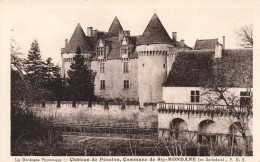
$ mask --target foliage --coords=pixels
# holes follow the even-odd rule
[[[41,56],[39,45],[37,39],[32,42],[30,50],[29,50],[27,59],[20,59],[22,54],[19,50],[15,41],[11,38],[11,96],[12,102],[19,101],[26,102],[26,105],[29,104],[46,100],[61,100],[62,92],[62,86],[61,81],[62,81],[60,73],[60,68],[57,64],[55,67],[51,60],[53,59],[49,58],[45,61],[42,61]]]
[[[43,72],[42,70],[43,66],[43,62],[41,58],[41,55],[38,42],[37,40],[34,40],[31,45],[31,47],[28,53],[27,59],[26,62],[26,67],[25,72],[26,70],[28,80],[34,84],[41,82],[42,82]]]
[[[178,156],[197,156],[197,150],[196,146],[179,142],[156,140],[145,139],[139,140],[122,138],[98,137],[99,138],[92,137],[92,138],[81,136],[68,136],[64,138],[63,142],[58,144],[54,145],[52,149],[48,149],[46,146],[42,145],[32,148],[30,142],[27,147],[18,146],[16,149],[16,155],[43,155],[64,156],[126,156]],[[230,156],[230,147],[226,147],[217,145],[213,147],[215,147],[215,156]],[[201,156],[209,156],[209,148],[205,147],[201,147]],[[235,148],[234,155],[237,156],[241,156],[241,151],[236,149]],[[40,154],[38,150],[42,150]]]
[[[12,156],[14,153],[14,149],[18,146],[16,145],[21,145],[21,141],[30,141],[34,140],[38,142],[42,142],[46,147],[51,148],[55,142],[57,142],[59,138],[59,131],[50,127],[50,123],[45,120],[39,118],[35,116],[32,112],[28,111],[28,107],[30,107],[33,103],[38,102],[44,100],[53,95],[53,93],[45,88],[47,82],[46,77],[48,73],[44,72],[44,63],[41,59],[38,43],[36,40],[33,42],[27,58],[28,59],[24,60],[19,57],[23,54],[19,50],[19,48],[14,40],[11,40],[11,146]],[[59,73],[59,69],[57,69],[55,73]]]
[[[54,66],[49,57],[46,62],[41,59],[41,55],[39,45],[37,40],[34,40],[31,45],[28,55],[27,59],[23,60],[19,59],[18,54],[22,54],[17,50],[16,51],[15,45],[11,45],[12,49],[11,50],[11,62],[12,66],[11,77],[12,90],[13,94],[13,99],[21,99],[22,95],[24,100],[28,103],[39,102],[45,100],[59,100],[61,95],[61,89],[62,91],[61,85],[60,66]],[[16,90],[18,88],[20,93]]]
[[[70,68],[71,68],[68,72],[68,80],[67,78],[68,85],[70,89],[71,95],[71,99],[74,101],[83,101],[87,100],[88,101],[92,101],[94,98],[94,77],[95,77],[92,71],[88,69],[84,62],[84,57],[85,56],[81,55],[81,51],[80,47],[78,47],[76,52],[76,56],[72,59],[75,61],[71,64]]]
[[[239,62],[239,66],[231,68],[230,65],[224,64],[220,64],[216,61],[214,68],[214,72],[211,77],[209,82],[204,86],[202,95],[206,96],[205,99],[208,105],[216,106],[219,105],[225,105],[227,114],[229,114],[231,123],[230,123],[237,131],[241,133],[244,141],[244,147],[242,155],[246,155],[248,152],[248,147],[249,143],[247,139],[247,132],[249,129],[249,122],[252,118],[253,112],[253,93],[251,90],[250,86],[243,93],[247,94],[248,101],[242,103],[241,98],[232,92],[231,88],[236,86],[237,81],[242,85],[241,81],[243,81],[244,85],[249,85],[252,80],[253,75],[252,71],[252,67],[249,67],[246,71],[241,65],[245,63],[241,58],[237,57]],[[250,66],[252,65],[246,64],[244,66]],[[236,122],[240,124],[234,123],[234,118]],[[234,63],[231,64],[234,65]]]
[[[51,147],[56,142],[61,140],[60,136],[60,131],[49,126],[51,123],[43,119],[36,117],[35,116],[32,112],[28,111],[28,109],[22,109],[18,103],[13,102],[11,106],[11,140],[12,150],[16,147],[15,144],[21,140],[31,141],[34,140],[36,141],[45,143],[46,146]]]
[[[60,72],[61,69],[60,68],[58,65],[54,66],[53,62],[52,64],[52,60],[50,57],[45,60],[47,61],[43,63],[43,74],[44,72],[43,78],[44,80],[43,85],[47,91],[51,92],[51,95],[46,99],[49,100],[56,100],[61,101],[62,99],[62,80]]]

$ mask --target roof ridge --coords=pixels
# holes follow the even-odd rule
[[[254,50],[251,48],[245,48],[237,49],[239,48],[233,49],[234,48],[229,49],[226,48],[222,50]]]
[[[218,40],[218,38],[215,38],[211,39],[197,39],[198,41],[211,40]]]

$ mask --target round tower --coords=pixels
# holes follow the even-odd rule
[[[69,42],[68,41],[66,38],[65,43],[65,49],[64,47],[61,51],[62,62],[62,66],[61,70],[62,72],[62,76],[66,76],[67,74],[67,72],[70,68],[70,66],[73,61],[73,56],[74,58],[76,54],[76,50],[78,47],[80,48],[85,60],[85,64],[86,64],[88,68],[91,68],[91,58],[93,57],[94,53],[93,45],[91,41],[91,37],[85,35],[85,34],[80,24],[78,23],[75,29]],[[92,30],[92,28],[89,28],[89,30]]]
[[[138,89],[140,106],[143,107],[145,103],[156,103],[162,101],[162,86],[166,78],[167,74],[167,56],[169,47],[173,47],[173,43],[167,32],[160,21],[157,15],[154,14],[147,26],[143,34],[138,39],[138,43],[136,49],[137,54],[138,52]]]

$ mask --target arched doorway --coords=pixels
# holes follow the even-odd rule
[[[187,129],[187,124],[183,119],[179,118],[177,118],[173,119],[170,123],[170,136],[175,139],[181,139],[186,138],[185,132]]]
[[[198,130],[198,143],[207,145],[210,144],[215,143],[217,140],[217,136],[213,133],[215,128],[215,122],[212,120],[204,120],[200,122]]]

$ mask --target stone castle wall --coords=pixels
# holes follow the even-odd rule
[[[162,85],[166,78],[167,67],[166,63],[168,47],[172,45],[162,44],[152,44],[150,45],[145,45],[137,46],[136,52],[137,50],[138,54],[138,71],[139,101],[141,106],[143,106],[145,102],[146,103],[154,103],[162,101]]]
[[[210,98],[216,98],[216,96],[212,94],[206,94],[205,96],[206,89],[201,87],[163,87],[163,99],[164,103],[168,104],[173,103],[174,108],[176,109],[174,113],[170,113],[164,112],[158,114],[158,129],[171,129],[171,124],[175,119],[179,119],[184,122],[187,127],[186,130],[200,132],[200,125],[202,122],[211,121],[207,123],[214,123],[209,125],[208,133],[212,133],[229,134],[230,127],[234,122],[239,122],[237,118],[234,117],[229,114],[225,114],[218,113],[214,111],[209,113],[209,109],[197,110],[193,113],[191,113],[191,108],[190,110],[186,109],[186,111],[177,110],[187,104],[186,108],[194,104],[198,104],[196,108],[205,106],[208,102],[207,100],[210,95]],[[229,97],[234,98],[234,102],[237,100],[239,104],[240,94],[241,91],[247,91],[247,88],[229,88],[224,95],[228,98]],[[200,91],[200,102],[196,103],[191,103],[191,90],[196,91],[196,90]],[[252,129],[253,125],[252,121],[252,117],[250,115],[248,123],[249,130],[246,131],[247,136],[252,136]],[[166,131],[164,135],[168,136],[170,132]],[[160,131],[160,137],[163,136],[162,133],[164,131]],[[219,102],[220,106],[221,105],[226,105],[223,103]],[[225,106],[222,108],[226,108]]]
[[[228,134],[230,133],[229,130],[230,127],[233,123],[238,122],[237,118],[227,115],[216,115],[216,114],[213,116],[203,113],[195,114],[197,113],[192,114],[184,113],[160,113],[158,116],[158,127],[164,129],[170,129],[170,124],[174,119],[178,118],[184,120],[187,126],[187,130],[192,131],[198,131],[199,133],[199,126],[202,121],[211,120],[214,122],[214,123],[210,129],[209,130],[210,132],[208,133],[217,133]],[[249,123],[249,128],[252,128],[252,119],[250,119],[248,123]],[[252,135],[252,130],[248,130],[247,133],[247,135]]]
[[[153,126],[157,126],[158,120],[157,113],[158,115],[157,106],[146,106],[145,109],[139,109],[139,105],[125,105],[125,107],[121,104],[108,104],[107,108],[105,103],[92,103],[92,107],[88,107],[88,102],[83,101],[77,102],[76,107],[72,107],[72,101],[61,101],[60,107],[57,109],[57,102],[53,101],[45,102],[45,107],[42,107],[42,104],[35,104],[29,109],[32,110],[36,116],[49,119],[54,121],[63,123],[78,122],[86,121],[92,123],[98,123],[96,124],[107,123],[117,124],[124,123],[138,123],[139,126],[144,127],[145,125],[149,127]]]
[[[214,94],[215,93],[209,94],[209,93],[205,88],[201,87],[163,87],[163,101],[166,103],[178,103],[191,104],[191,91],[196,91],[196,90],[200,91],[200,102],[197,104],[204,104],[209,102],[208,99],[209,97],[212,98],[212,99],[218,97],[212,94]],[[239,100],[240,98],[240,92],[243,91],[247,91],[247,88],[228,88],[226,92],[225,93],[224,92],[225,96],[235,98],[233,99]],[[221,103],[224,105],[225,105],[225,103]],[[235,96],[237,97],[234,97]]]
[[[231,133],[230,131],[231,125],[235,123],[235,122],[239,122],[236,118],[229,115],[218,115],[214,114],[214,116],[211,116],[211,114],[201,112],[197,114],[198,113],[192,113],[177,112],[173,113],[159,113],[158,116],[158,127],[159,131],[158,134],[158,138],[167,138],[171,136],[171,135],[170,131],[174,131],[173,130],[170,125],[175,125],[183,126],[185,127],[179,129],[191,132],[197,132],[197,133],[192,133],[189,135],[184,133],[180,133],[180,136],[186,137],[187,139],[191,140],[196,143],[197,141],[198,143],[198,133],[208,133],[208,135],[219,135],[221,136],[217,139],[220,140],[218,142],[222,144],[227,145],[230,140],[225,135],[227,135]],[[248,130],[246,130],[246,135],[247,137],[251,137],[254,135],[252,134],[253,122],[252,117],[250,117],[248,123]],[[243,145],[243,140],[239,131],[237,131],[234,135],[238,136],[236,138],[238,141],[237,145]],[[175,121],[183,121],[182,123],[178,123]],[[222,138],[225,137],[227,138]]]
[[[123,100],[138,101],[138,69],[138,59],[113,59],[115,60],[97,61],[92,61],[91,64],[92,70],[97,72],[95,79],[95,95],[107,99],[114,98],[112,99],[119,98]],[[124,66],[124,62],[128,62],[129,66],[129,72],[125,74],[123,70]],[[105,72],[103,73],[100,72],[100,62],[105,63]],[[129,80],[129,87],[128,89],[124,89],[124,80]],[[101,80],[105,80],[105,89],[100,88],[101,84],[100,82]]]
[[[61,53],[62,61],[61,73],[63,77],[65,73],[66,76],[68,76],[67,73],[68,70],[70,70],[70,66],[73,61],[73,57],[75,57],[76,53],[63,53],[62,55]],[[90,70],[91,68],[91,57],[94,55],[90,53],[83,53],[84,59],[85,59],[85,63]]]

